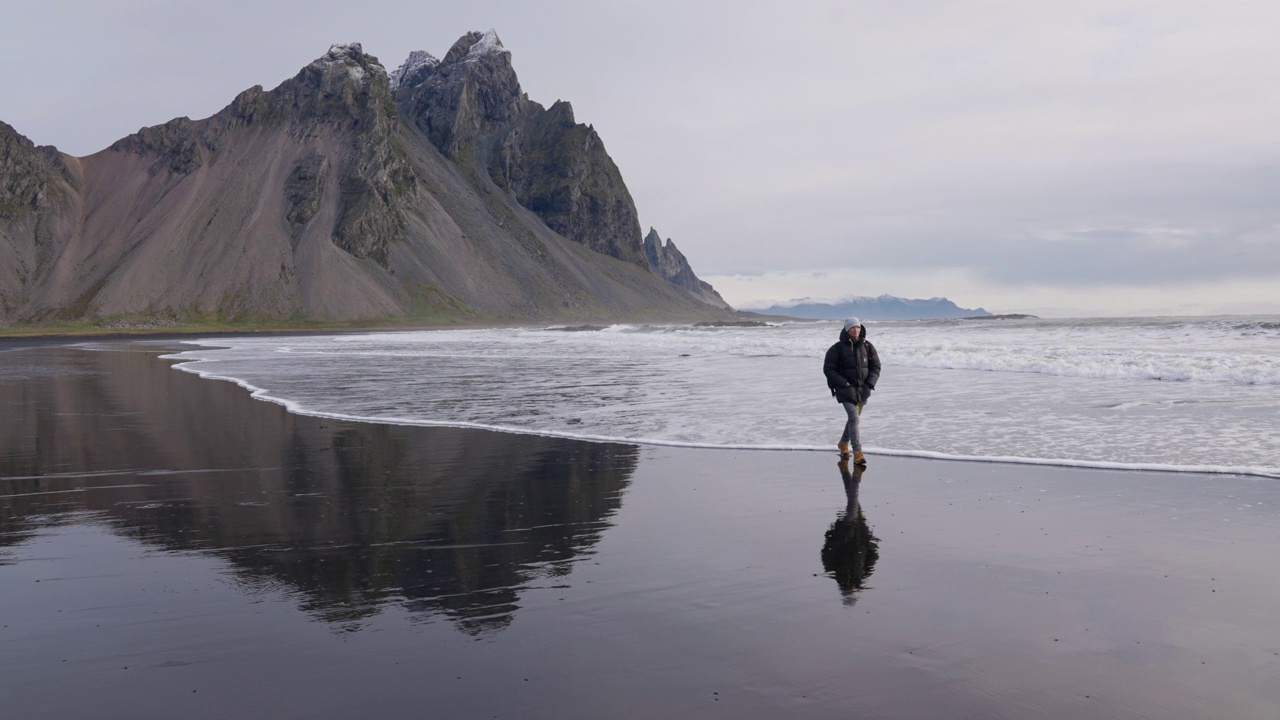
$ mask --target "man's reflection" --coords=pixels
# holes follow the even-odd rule
[[[827,531],[821,555],[824,568],[829,575],[835,578],[847,605],[852,605],[856,600],[856,593],[863,588],[877,561],[879,540],[873,535],[862,512],[858,498],[859,488],[865,469],[855,465],[851,473],[847,457],[839,461],[838,466],[847,497],[847,505]]]

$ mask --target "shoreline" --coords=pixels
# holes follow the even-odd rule
[[[629,438],[540,430],[532,430],[458,421],[366,417],[308,409],[294,402],[270,395],[270,390],[256,386],[240,378],[204,371],[194,367],[206,360],[182,360],[177,352],[158,355],[161,360],[173,361],[172,368],[206,379],[230,383],[245,390],[255,399],[279,405],[296,414],[344,421],[404,426],[461,428],[517,435],[527,435],[590,442],[633,444],[645,446],[716,450],[834,453],[832,449],[821,446],[791,445],[703,444],[645,438]],[[1203,465],[1183,465],[1156,463],[1135,463],[1012,456],[967,456],[927,450],[908,450],[867,446],[864,450],[869,455],[885,457],[903,457],[942,461],[1109,470],[1132,472],[1160,472],[1217,475],[1234,475],[1280,479],[1280,468],[1255,466]]]
[[[39,326],[0,326],[0,351],[4,345],[31,341],[36,345],[60,344],[64,341],[180,339],[201,336],[258,337],[305,335],[413,332],[435,330],[542,327],[562,325],[594,327],[600,324],[694,324],[702,322],[755,322],[806,323],[839,322],[839,319],[804,318],[781,315],[764,315],[751,310],[729,310],[731,320],[709,320],[702,316],[679,319],[665,318],[620,318],[610,319],[550,318],[537,321],[530,319],[461,319],[427,324],[405,323],[360,325],[340,324],[321,326],[265,325],[259,328],[238,328],[225,325],[195,326],[132,328],[70,329],[45,331]],[[925,323],[978,320],[1038,319],[1053,322],[1096,320],[1106,321],[1123,320],[1185,319],[1200,320],[1212,318],[1253,319],[1278,317],[1273,313],[1183,315],[1143,315],[1106,317],[1074,316],[1048,317],[1014,313],[980,317],[887,319],[867,320],[873,323]]]
[[[592,323],[617,324],[693,324],[701,322],[738,322],[762,320],[787,321],[804,321],[803,319],[780,316],[764,316],[754,313],[730,309],[719,312],[712,310],[706,314],[679,318],[638,316],[630,318],[461,318],[422,323],[410,320],[370,321],[368,325],[358,321],[296,325],[267,323],[250,327],[238,327],[226,324],[161,326],[130,328],[73,328],[47,331],[41,326],[0,326],[0,343],[30,339],[53,345],[60,338],[75,341],[94,340],[171,339],[199,336],[279,336],[300,335],[416,332],[420,331],[539,327]]]
[[[27,348],[76,344],[85,342],[180,341],[204,337],[214,338],[314,336],[318,335],[389,334],[435,331],[517,328],[551,328],[576,321],[568,320],[549,320],[542,322],[511,320],[473,321],[468,320],[441,324],[352,327],[348,326],[314,328],[281,326],[264,328],[259,330],[227,328],[170,330],[156,329],[129,330],[105,329],[100,332],[85,332],[78,330],[62,332],[40,332],[4,334],[13,327],[0,328],[0,352]],[[611,324],[664,325],[692,325],[703,320],[694,318],[682,320],[664,319],[599,320]],[[798,319],[769,317],[765,319],[793,321]]]
[[[513,428],[456,421],[432,421],[401,418],[373,418],[310,410],[289,401],[270,396],[270,390],[257,387],[239,378],[208,373],[184,366],[198,364],[200,360],[178,360],[176,355],[187,350],[156,351],[158,359],[170,361],[173,368],[206,379],[230,383],[248,392],[254,399],[282,406],[292,413],[312,417],[366,423],[430,428],[434,427],[468,429],[515,435],[524,435],[590,442],[633,444],[642,446],[758,452],[835,453],[824,446],[805,446],[728,444],[712,445],[642,438],[628,438]],[[926,450],[869,447],[863,449],[871,456],[914,458],[950,462],[1110,470],[1126,472],[1162,472],[1182,474],[1227,475],[1280,479],[1280,468],[1259,466],[1203,465],[1184,465],[1157,463],[1135,463],[996,455],[992,456],[969,456]],[[238,338],[419,332],[432,330],[481,329],[496,327],[535,327],[527,325],[477,325],[464,327],[432,327],[397,329],[368,329],[299,331],[279,330],[256,332],[227,331],[219,333],[151,333],[131,335],[106,335],[0,336],[0,352],[95,343],[128,342],[150,343],[163,342],[188,343],[199,338]]]
[[[205,330],[198,329],[186,330],[107,330],[97,333],[88,333],[76,331],[45,333],[0,334],[0,350],[73,344],[85,342],[110,342],[184,340],[202,337],[275,337],[377,333],[396,333],[462,329],[482,329],[512,327],[534,327],[525,323],[512,323],[496,321],[492,323],[466,323],[404,327],[369,327],[293,328],[285,327],[257,330],[229,329],[225,328]]]

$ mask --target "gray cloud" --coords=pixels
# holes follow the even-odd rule
[[[878,203],[848,201],[846,214],[833,223],[838,229],[824,242],[831,247],[824,262],[834,265],[873,265],[879,267],[967,267],[986,280],[999,283],[1042,282],[1069,285],[1128,283],[1141,285],[1195,280],[1274,277],[1280,269],[1280,206],[1273,202],[1280,192],[1280,166],[1223,170],[1209,166],[1180,166],[1153,173],[1108,175],[1106,184],[1087,176],[1065,183],[1050,179],[1022,188],[1009,188],[1008,195],[992,198],[979,195],[943,200],[939,194],[915,195],[896,201],[887,198]],[[779,270],[809,267],[808,258],[792,255],[783,244],[768,263]],[[839,201],[817,202],[814,211]]]

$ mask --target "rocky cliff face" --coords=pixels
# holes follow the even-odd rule
[[[729,306],[710,284],[698,278],[685,257],[677,248],[672,240],[668,238],[664,245],[656,229],[651,228],[644,240],[644,251],[647,262],[651,270],[675,286],[683,288],[696,296],[704,302],[717,307],[729,308]]]
[[[47,271],[72,229],[66,221],[80,212],[77,192],[77,172],[53,146],[36,146],[6,123],[0,122],[0,322],[14,315],[23,303],[35,278]]]
[[[493,33],[471,32],[459,39],[440,62],[432,63],[416,53],[420,60],[414,64],[414,54],[398,71],[397,97],[404,111],[442,153],[454,160],[466,157],[467,152],[484,151],[485,147],[475,147],[477,141],[489,139],[504,131],[524,114],[528,102],[522,92],[508,52]]]
[[[114,143],[110,149],[120,152],[132,153],[153,161],[146,170],[150,176],[165,171],[181,175],[189,174],[201,166],[203,161],[199,139],[190,120],[184,116],[160,125],[143,129]]]
[[[271,107],[274,115],[281,115],[284,108],[304,108],[304,118],[286,115],[294,125],[306,126],[307,119],[322,124],[337,121],[347,124],[353,139],[335,172],[340,202],[333,242],[357,258],[369,258],[389,270],[390,244],[407,240],[404,204],[417,182],[401,150],[397,151],[391,134],[399,116],[391,96],[388,76],[376,58],[364,54],[358,44],[333,46],[326,56],[312,63],[296,77],[273,92]],[[325,168],[320,155],[308,155],[293,166],[288,187],[292,225],[305,227],[304,217],[315,215],[308,209],[318,203],[323,186]]]
[[[570,103],[558,101],[548,109],[524,96],[509,56],[496,34],[472,32],[460,39],[439,63],[425,53],[414,53],[398,71],[397,95],[404,111],[447,157],[485,173],[490,180],[536,214],[555,231],[598,252],[643,266],[637,210],[620,174],[593,128],[576,123]]]
[[[593,129],[576,123],[567,102],[546,109],[523,96],[506,50],[492,33],[471,33],[459,40],[442,61],[420,51],[391,74],[358,44],[337,45],[275,89],[250,88],[210,119],[177,119],[138,132],[89,157],[74,159],[32,144],[7,126],[0,127],[0,324],[161,316],[184,321],[245,318],[339,320],[401,317],[422,320],[451,317],[538,318],[695,317],[710,311],[705,295],[648,270],[631,197]]]
[[[633,263],[644,264],[640,241],[640,227],[636,209],[618,169],[606,152],[598,134],[590,127],[576,123],[571,104],[558,100],[547,110],[535,105],[501,140],[489,157],[488,170],[494,182],[512,194],[523,205],[538,214],[552,229],[597,251]]]
[[[36,146],[6,123],[0,122],[0,218],[11,220],[28,214],[41,212],[47,208],[50,200],[48,193],[50,184],[59,181],[71,182],[70,172],[60,153],[51,146]]]
[[[387,269],[390,243],[405,240],[405,221],[399,200],[415,181],[405,159],[393,149],[391,136],[398,117],[384,68],[358,44],[332,46],[326,55],[306,66],[299,74],[268,93],[259,86],[242,93],[233,103],[204,123],[196,124],[186,118],[178,118],[160,126],[146,128],[111,145],[111,150],[136,154],[154,160],[147,168],[150,175],[163,171],[185,176],[202,167],[205,157],[215,154],[240,131],[253,127],[286,129],[293,138],[312,140],[339,133],[348,138],[331,162],[316,152],[297,160],[286,183],[287,218],[294,237],[318,213],[320,196],[332,167],[341,202],[333,235],[334,244],[358,258],[370,258]]]

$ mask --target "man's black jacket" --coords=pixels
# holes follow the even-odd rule
[[[878,380],[881,366],[877,351],[871,343],[866,340],[866,328],[862,326],[860,335],[855,341],[851,341],[845,330],[841,328],[839,341],[832,346],[825,355],[823,369],[829,387],[838,401],[861,405],[867,401]]]

